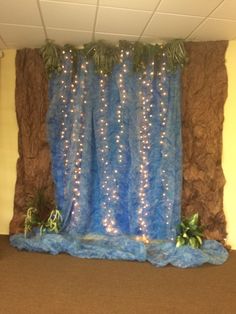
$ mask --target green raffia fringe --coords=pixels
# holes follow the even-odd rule
[[[182,220],[180,225],[179,227],[180,231],[179,234],[176,239],[176,247],[180,247],[184,245],[188,245],[192,247],[193,248],[200,248],[202,244],[203,232],[202,234],[203,228],[199,223],[199,217],[197,213],[187,219],[188,218],[186,218]]]
[[[134,72],[139,72],[145,69],[148,64],[153,61],[157,64],[164,52],[166,55],[167,70],[171,71],[175,71],[178,66],[183,67],[187,60],[186,52],[184,46],[183,40],[174,40],[164,45],[154,44],[156,45],[138,42],[120,41],[118,46],[102,41],[92,42],[84,45],[83,49],[77,49],[70,45],[66,45],[63,47],[58,46],[52,40],[47,40],[44,46],[41,47],[40,52],[44,62],[46,71],[49,77],[54,73],[59,74],[62,68],[61,59],[63,51],[70,51],[72,55],[73,67],[73,76],[76,72],[79,55],[85,56],[88,60],[92,60],[95,66],[95,70],[97,74],[110,74],[112,71],[114,66],[119,63],[120,51],[123,50],[129,51],[133,58],[133,68]]]

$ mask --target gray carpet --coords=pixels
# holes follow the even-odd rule
[[[0,314],[36,314],[40,313],[87,314],[160,314],[165,313],[232,314],[236,313],[236,251],[231,252],[229,260],[222,266],[205,265],[194,269],[179,269],[169,266],[162,268],[156,268],[148,263],[100,260],[85,260],[63,254],[56,256],[38,253],[21,252],[9,246],[8,236],[0,236]]]

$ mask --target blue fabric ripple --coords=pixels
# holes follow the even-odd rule
[[[151,65],[147,67],[145,78],[132,72],[133,63],[130,57],[125,57],[123,62],[115,67],[108,80],[95,74],[92,64],[88,63],[86,72],[83,58],[79,58],[78,63],[77,83],[71,81],[71,71],[70,54],[66,55],[63,62],[64,70],[60,75],[52,78],[49,84],[49,99],[50,105],[47,117],[48,137],[52,155],[52,172],[55,184],[57,207],[61,212],[63,220],[63,232],[72,233],[82,236],[92,233],[107,236],[110,230],[105,226],[104,221],[113,221],[117,234],[132,237],[145,235],[148,239],[170,240],[176,238],[176,227],[180,221],[182,174],[181,115],[181,97],[180,93],[181,71],[179,70],[174,73],[167,72],[164,66],[160,68],[161,75],[152,75],[154,69]],[[120,74],[122,78],[122,88],[120,84]],[[102,80],[105,88],[100,88]],[[125,64],[127,72],[122,71]],[[141,176],[141,165],[144,172]],[[121,156],[122,161],[117,157]]]
[[[228,252],[220,243],[214,240],[205,240],[201,249],[193,249],[187,245],[176,249],[175,243],[170,241],[154,241],[150,244],[146,244],[124,236],[100,236],[93,235],[82,238],[77,235],[59,234],[46,234],[43,236],[37,235],[26,239],[21,233],[10,237],[10,241],[11,245],[21,250],[24,250],[50,253],[54,255],[58,254],[62,252],[75,256],[85,258],[135,260],[140,261],[148,261],[152,264],[158,267],[162,267],[170,264],[174,266],[182,268],[195,267],[207,263],[218,265],[222,264],[228,259]]]

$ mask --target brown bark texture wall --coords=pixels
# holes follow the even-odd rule
[[[215,239],[224,243],[226,235],[226,225],[225,216],[223,210],[223,190],[225,182],[221,164],[222,150],[222,134],[224,115],[224,105],[227,95],[227,74],[225,64],[225,54],[228,42],[226,41],[220,41],[216,42],[189,42],[185,45],[189,59],[189,61],[183,72],[182,81],[182,125],[183,147],[183,183],[182,206],[182,212],[184,216],[189,216],[193,213],[198,212],[201,218],[201,222],[205,227],[205,236],[210,239]]]
[[[19,157],[17,163],[17,179],[15,188],[14,205],[14,214],[10,226],[10,233],[17,233],[23,231],[25,214],[27,209],[27,204],[30,197],[34,197],[40,189],[45,189],[45,198],[53,199],[54,193],[53,182],[51,174],[51,160],[49,148],[47,141],[46,126],[46,115],[48,108],[48,85],[43,63],[38,51],[34,49],[25,49],[17,51],[16,57],[16,81],[15,100],[17,120],[19,129],[18,138],[18,147]],[[47,214],[48,209],[46,207],[42,216]]]

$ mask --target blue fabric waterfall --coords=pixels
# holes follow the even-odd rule
[[[63,70],[61,75],[51,79],[49,89],[50,108],[48,114],[48,133],[52,154],[52,169],[55,182],[57,206],[63,216],[63,224],[60,234],[46,234],[41,237],[37,234],[29,238],[19,235],[11,236],[11,243],[21,249],[50,252],[54,254],[65,252],[75,256],[86,257],[148,261],[157,266],[163,266],[169,263],[181,267],[196,266],[206,262],[218,264],[223,263],[227,257],[227,252],[217,241],[205,241],[203,250],[194,250],[189,247],[175,248],[175,239],[180,218],[182,174],[181,148],[180,85],[180,69],[173,73],[166,72],[165,55],[158,68],[152,63],[141,73],[135,74],[132,70],[132,61],[128,51],[121,51],[120,62],[109,77],[105,74],[96,75],[93,66],[82,57],[79,57],[76,76],[72,74],[73,64],[73,56],[68,52],[64,52]]]

